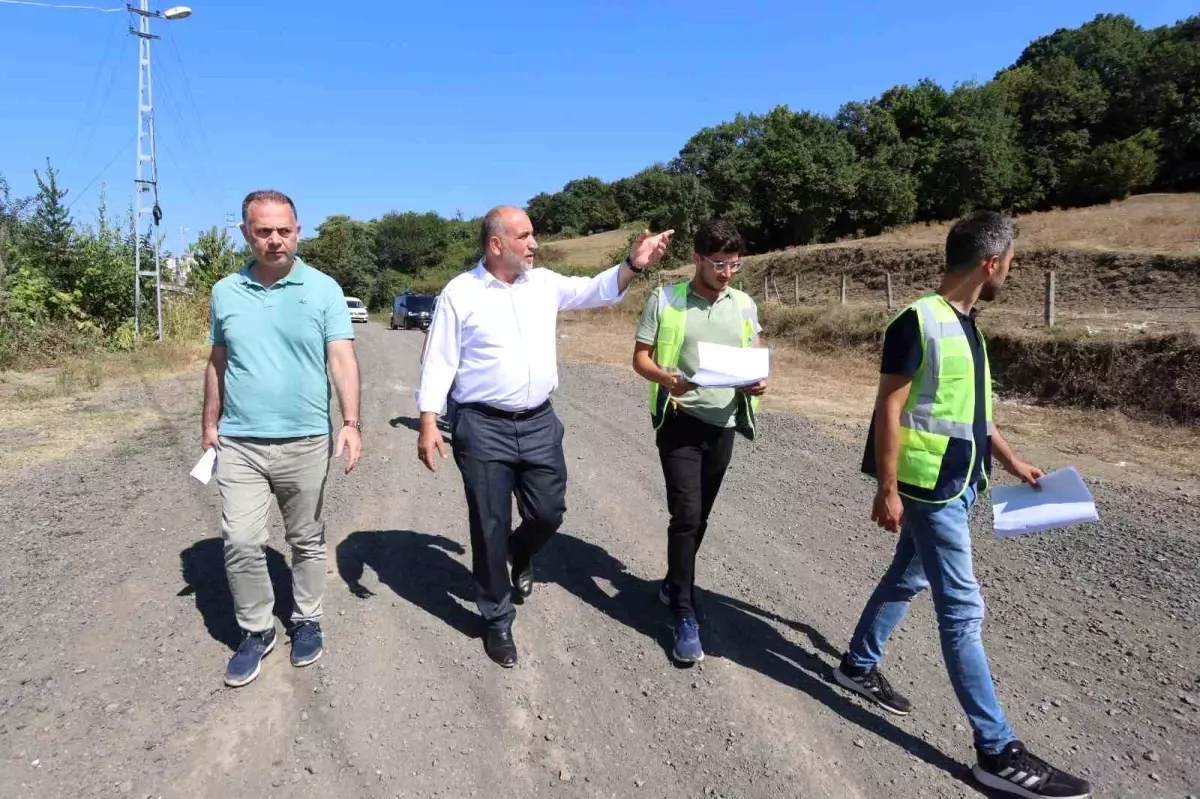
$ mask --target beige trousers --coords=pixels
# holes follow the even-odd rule
[[[326,571],[326,544],[321,513],[332,448],[329,435],[289,439],[219,438],[217,479],[222,505],[221,531],[224,542],[224,560],[239,627],[250,632],[263,632],[273,627],[272,612],[275,599],[264,554],[268,539],[267,519],[271,493],[275,495],[284,522],[286,543],[290,546],[294,601],[293,621],[320,619]]]

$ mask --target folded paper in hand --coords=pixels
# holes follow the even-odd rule
[[[694,385],[706,387],[742,387],[755,384],[767,378],[769,371],[769,350],[765,348],[744,348],[721,345],[700,341],[698,345],[699,369],[688,379]]]
[[[1026,485],[998,487],[993,490],[993,511],[996,536],[1011,537],[1097,520],[1098,516],[1093,498],[1076,469],[1069,467],[1043,477],[1039,482],[1040,491]]]
[[[198,462],[190,472],[190,476],[197,480],[203,484],[207,485],[216,472],[216,460],[217,454],[215,448],[210,447],[205,452]]]

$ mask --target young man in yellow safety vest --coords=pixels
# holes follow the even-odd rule
[[[704,659],[697,621],[694,591],[696,555],[706,531],[708,518],[731,458],[736,428],[752,437],[757,400],[766,390],[765,382],[741,388],[702,388],[691,384],[687,378],[699,368],[698,343],[702,341],[737,347],[759,347],[757,307],[750,296],[728,285],[742,264],[743,241],[732,222],[718,219],[705,223],[695,235],[695,274],[690,282],[657,288],[647,299],[637,330],[632,368],[650,382],[650,412],[664,474],[670,519],[668,530],[668,572],[660,587],[659,599],[670,606],[675,618],[674,659],[688,664]]]
[[[916,301],[892,321],[885,334],[880,385],[862,470],[878,480],[871,520],[899,537],[894,559],[864,609],[845,656],[833,675],[838,683],[901,716],[911,712],[911,703],[894,690],[878,669],[885,644],[920,590],[932,589],[945,664],[954,690],[973,728],[978,760],[973,772],[977,780],[998,792],[1023,797],[1083,799],[1092,791],[1088,783],[1054,767],[1028,751],[1015,736],[998,701],[981,637],[984,603],[973,570],[968,517],[977,496],[987,489],[993,454],[1008,472],[1035,487],[1043,471],[1019,459],[993,424],[990,372],[985,341],[975,325],[975,303],[995,299],[1012,265],[1014,230],[1011,218],[992,212],[978,212],[955,223],[946,240],[946,272],[938,291]]]

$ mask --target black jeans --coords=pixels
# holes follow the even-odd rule
[[[694,615],[693,598],[696,557],[706,531],[709,516],[732,456],[735,432],[733,428],[719,428],[672,408],[657,433],[657,443],[664,475],[670,520],[668,531],[668,570],[667,579],[672,611],[677,619]]]
[[[552,408],[519,420],[496,418],[469,406],[457,407],[452,431],[454,458],[463,478],[468,508],[477,608],[489,627],[508,627],[515,616],[509,560],[520,569],[532,562],[532,558],[561,525],[565,511],[566,467],[562,447],[564,427]],[[521,524],[512,530],[512,499],[515,493]]]

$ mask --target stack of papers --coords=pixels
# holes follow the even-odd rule
[[[210,447],[205,452],[198,462],[190,472],[190,476],[197,480],[203,484],[207,485],[215,474],[216,470],[216,449]]]
[[[769,350],[765,348],[743,348],[720,345],[702,341],[698,343],[699,369],[688,379],[694,385],[706,387],[736,388],[753,385],[768,378],[769,369]]]
[[[992,491],[995,534],[1002,537],[1013,537],[1098,520],[1094,499],[1074,467],[1069,467],[1043,477],[1039,482],[1040,491],[1027,485],[999,487]]]

